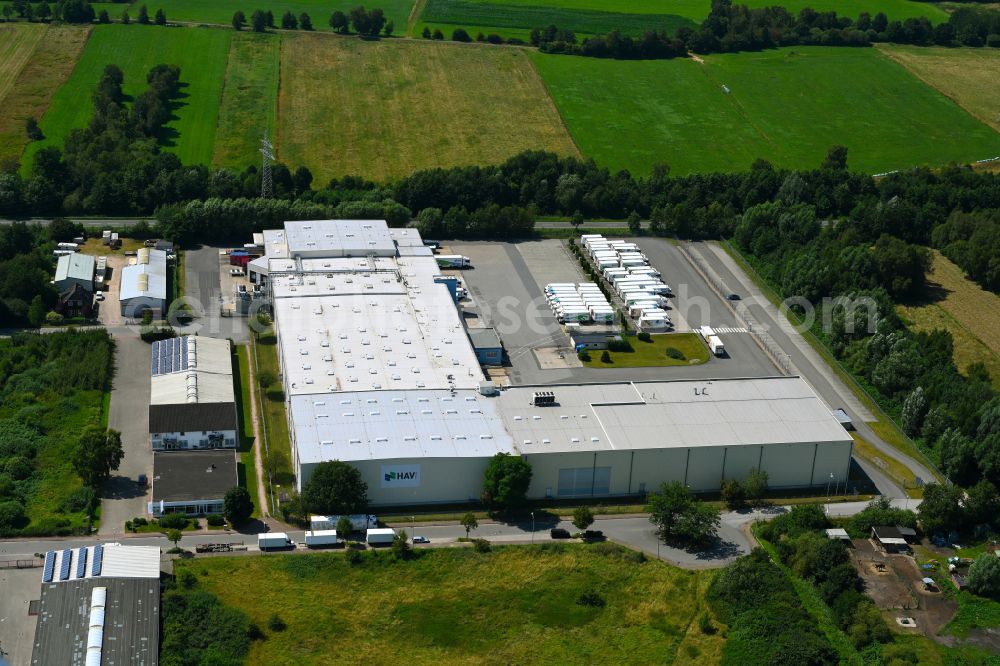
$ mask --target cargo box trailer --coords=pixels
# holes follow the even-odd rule
[[[336,545],[338,542],[336,529],[332,530],[314,530],[305,532],[305,545],[310,548]]]
[[[439,267],[444,268],[466,268],[471,266],[471,263],[468,257],[460,255],[435,255],[435,259]]]
[[[288,536],[287,534],[279,532],[273,533],[263,533],[258,535],[258,548],[261,550],[278,549],[294,547],[295,545]]]
[[[708,338],[708,346],[711,352],[716,356],[721,356],[725,354],[725,350],[722,340],[717,336],[713,335]]]
[[[318,515],[310,515],[310,529],[314,531],[321,530],[334,530],[341,517],[340,515],[330,515],[326,516]],[[375,515],[362,514],[348,515],[353,530],[362,531],[379,526],[378,521]]]
[[[392,543],[396,536],[394,530],[390,528],[376,528],[372,529],[368,529],[366,535],[366,542],[370,545],[388,545]]]
[[[716,335],[714,331],[709,325],[704,325],[697,329],[697,331],[706,343],[708,342],[709,338]]]

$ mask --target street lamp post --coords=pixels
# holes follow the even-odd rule
[[[828,499],[828,504],[831,500],[830,491],[830,484],[833,480],[834,476],[832,472],[829,475],[827,491]]]
[[[535,534],[535,516],[533,511],[531,512],[532,526],[532,531],[531,542],[533,545]]]
[[[415,533],[415,515],[411,515],[411,532],[410,536],[412,541],[413,537]]]

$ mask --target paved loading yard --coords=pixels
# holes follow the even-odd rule
[[[740,377],[776,375],[778,371],[748,333],[722,333],[723,340],[729,352],[729,358],[713,359],[701,366],[658,368],[566,368],[541,370],[533,349],[559,347],[571,355],[568,338],[550,310],[542,292],[544,285],[551,282],[573,282],[581,280],[579,266],[561,241],[546,240],[513,243],[485,242],[450,244],[451,252],[469,256],[473,267],[461,273],[470,291],[473,303],[486,325],[496,326],[513,365],[509,374],[513,384],[547,384],[577,382]],[[694,327],[706,323],[722,328],[739,330],[742,326],[728,306],[705,282],[675,247],[661,239],[641,238],[636,241],[678,296],[673,304]]]

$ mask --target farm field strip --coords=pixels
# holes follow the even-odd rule
[[[45,26],[37,24],[12,23],[10,24],[0,24],[0,104],[2,104],[6,95],[13,86],[19,74],[34,52],[37,45],[41,40],[45,32]]]
[[[334,0],[330,3],[319,0],[269,0],[265,2],[248,2],[244,0],[213,0],[209,2],[202,0],[135,0],[129,9],[133,18],[142,4],[146,4],[151,17],[159,9],[163,9],[169,20],[223,25],[230,26],[234,13],[241,9],[249,19],[254,10],[272,11],[276,25],[280,25],[281,16],[289,10],[297,17],[304,12],[309,14],[315,30],[330,31],[329,20],[333,11],[340,10],[346,14],[352,7],[362,4],[370,8],[379,7],[383,10],[387,19],[393,21],[396,32],[402,34],[405,30],[413,0],[379,0],[373,3],[362,3],[355,0]]]
[[[918,331],[941,329],[951,332],[954,342],[954,358],[960,370],[965,371],[971,363],[982,362],[990,373],[994,387],[1000,389],[1000,297],[981,288],[965,276],[963,270],[935,250],[933,254],[933,264],[928,276],[928,282],[939,287],[945,293],[942,300],[920,305],[898,306],[899,313]]]
[[[91,96],[106,64],[117,64],[124,73],[124,92],[133,97],[146,89],[146,73],[154,66],[161,63],[181,66],[182,97],[175,101],[174,117],[167,125],[167,135],[161,144],[188,164],[210,164],[232,31],[113,24],[96,26],[84,52],[70,79],[56,93],[49,110],[40,121],[46,140],[30,144],[29,154],[46,145],[61,145],[71,130],[85,126],[92,115]]]
[[[42,47],[33,49],[31,56],[22,66],[6,93],[0,100],[0,159],[19,159],[28,141],[24,129],[25,118],[32,116],[40,120],[57,92],[70,76],[85,45],[91,28],[62,25],[49,25],[43,29]]]
[[[278,140],[279,159],[290,166],[307,165],[321,183],[336,175],[356,174],[379,180],[400,176],[425,168],[494,163],[527,149],[547,149],[567,156],[578,154],[524,50],[453,44],[429,44],[420,40],[385,40],[370,42],[301,33],[283,35]]]
[[[613,61],[531,53],[532,57],[581,152],[610,168],[646,173],[657,163],[666,163],[677,173],[745,170],[758,156],[785,168],[817,167],[831,145],[846,144],[850,151],[849,163],[852,168],[875,173],[925,164],[969,161],[1000,154],[1000,136],[901,67],[872,49],[797,47],[763,52],[705,56],[703,65],[686,58],[668,61]]]
[[[275,135],[281,35],[240,32],[232,36],[218,122],[212,164],[219,167],[231,167],[239,169],[258,161],[259,140],[265,128],[273,139]]]
[[[661,14],[635,14],[577,8],[564,8],[513,3],[505,4],[464,0],[427,0],[422,19],[428,24],[445,24],[457,26],[490,26],[496,28],[512,28],[530,30],[534,28],[541,28],[551,24],[583,34],[603,34],[615,29],[627,34],[638,35],[647,30],[667,31],[672,34],[680,25],[695,28],[697,24],[689,18],[667,13]]]
[[[1000,65],[1000,50],[985,48],[940,48],[879,45],[879,50],[888,57],[902,65],[920,79],[954,101],[971,114],[994,129],[1000,132],[1000,87],[996,83]]]

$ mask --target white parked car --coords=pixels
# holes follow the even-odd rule
[[[232,268],[234,269],[230,269],[230,274],[233,276],[238,276],[243,275],[243,270],[238,268]]]
[[[95,294],[95,300],[99,302],[103,301],[105,299],[104,295],[102,291],[97,291]]]

